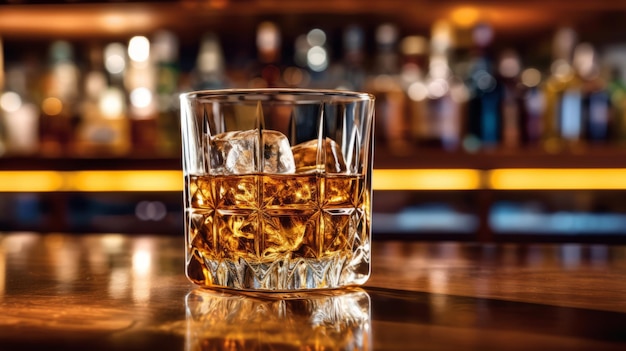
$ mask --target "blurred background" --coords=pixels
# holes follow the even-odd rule
[[[482,240],[551,240],[621,242],[626,240],[626,148],[626,32],[620,24],[626,17],[626,2],[605,0],[517,0],[501,1],[479,0],[365,0],[281,1],[277,0],[51,1],[11,0],[0,4],[0,231],[34,231],[153,233],[182,235],[182,213],[178,93],[199,89],[281,87],[346,89],[372,92],[377,98],[373,228],[375,237]]]

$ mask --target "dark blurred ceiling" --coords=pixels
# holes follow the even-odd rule
[[[600,31],[603,35],[624,36],[626,31],[617,26],[626,16],[626,1],[602,0],[468,0],[316,0],[312,1],[254,0],[207,0],[201,1],[185,0],[147,1],[29,1],[13,0],[4,2],[0,6],[0,36],[13,38],[24,37],[108,37],[150,32],[160,28],[175,30],[181,35],[207,29],[226,31],[246,30],[260,19],[267,18],[277,20],[287,26],[307,25],[343,25],[350,21],[359,21],[373,24],[381,21],[393,21],[406,31],[426,31],[436,20],[448,20],[459,26],[469,26],[479,21],[489,22],[501,35],[512,37],[526,35],[551,29],[562,24],[584,26],[586,31]]]

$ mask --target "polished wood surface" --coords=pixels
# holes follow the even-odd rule
[[[199,289],[187,281],[183,274],[183,242],[181,237],[163,236],[133,236],[114,234],[80,235],[19,233],[0,233],[0,350],[276,350],[626,350],[626,246],[566,244],[491,244],[440,242],[376,241],[373,245],[373,270],[371,278],[364,288],[286,297],[274,295],[251,296]]]

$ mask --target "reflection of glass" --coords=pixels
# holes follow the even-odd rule
[[[0,300],[2,300],[4,295],[5,288],[6,282],[6,256],[4,246],[2,243],[3,238],[0,235]]]
[[[343,290],[332,292],[297,295],[286,297],[282,295],[247,295],[197,289],[187,294],[187,336],[186,351],[207,350],[288,350],[371,350],[370,313],[370,296],[363,290]]]

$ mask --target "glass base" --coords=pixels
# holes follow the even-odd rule
[[[328,258],[320,259],[301,258],[293,259],[287,258],[268,263],[257,263],[249,262],[244,259],[215,261],[215,260],[203,260],[198,251],[191,255],[187,265],[187,277],[194,283],[204,287],[213,287],[240,290],[255,291],[289,292],[307,290],[339,288],[349,286],[361,285],[366,282],[370,275],[369,247],[359,249],[351,255],[336,255]]]

